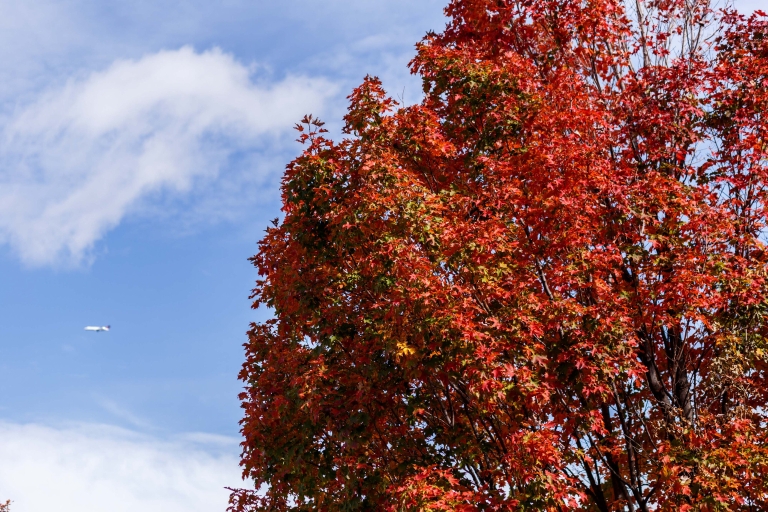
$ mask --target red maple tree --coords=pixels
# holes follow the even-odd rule
[[[298,127],[307,150],[287,167],[282,186],[284,219],[268,230],[253,261],[261,276],[254,293],[255,304],[273,308],[274,318],[252,326],[243,371],[243,469],[256,487],[233,493],[231,510],[303,511],[404,510],[630,510],[768,510],[768,390],[766,201],[768,192],[768,24],[762,12],[746,17],[693,0],[453,0],[446,10],[450,24],[421,41],[411,69],[423,78],[425,96],[421,104],[400,108],[371,77],[351,94],[344,139],[333,143],[312,117]]]

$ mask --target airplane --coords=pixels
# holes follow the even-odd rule
[[[110,326],[108,325],[106,326],[87,326],[83,329],[87,331],[100,332],[106,332],[110,330]]]

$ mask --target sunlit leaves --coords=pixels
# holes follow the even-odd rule
[[[344,141],[326,140],[321,122],[307,116],[297,128],[306,151],[287,166],[282,186],[284,219],[268,230],[253,261],[260,273],[253,299],[272,308],[275,319],[252,327],[243,370],[243,468],[258,491],[233,493],[233,510],[603,510],[758,510],[768,507],[767,448],[766,223],[768,30],[763,17],[711,11],[704,2],[532,1],[454,0],[446,10],[452,20],[444,32],[425,37],[411,66],[424,80],[425,99],[418,105],[400,108],[371,77],[351,94]]]

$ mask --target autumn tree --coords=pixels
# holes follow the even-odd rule
[[[768,511],[768,390],[766,201],[768,192],[768,22],[761,11],[749,17],[696,0],[456,0],[445,9],[450,21],[442,33],[427,34],[410,66],[423,79],[424,100],[403,108],[385,94],[378,79],[369,78],[351,94],[344,139],[333,143],[311,117],[298,127],[307,150],[288,166],[282,183],[283,219],[268,229],[253,262],[261,275],[254,292],[255,306],[271,307],[273,319],[253,326],[246,347],[242,466],[255,489],[232,494],[232,510],[297,511],[411,510]]]

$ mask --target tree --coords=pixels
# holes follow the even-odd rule
[[[273,319],[252,326],[241,376],[245,383],[242,466],[256,489],[232,494],[232,510],[459,510],[702,510],[768,510],[768,390],[766,201],[768,192],[768,24],[762,12],[746,18],[731,10],[713,10],[702,0],[456,0],[445,9],[450,21],[443,33],[426,35],[411,66],[423,79],[425,97],[419,105],[400,108],[371,77],[352,93],[343,141],[328,141],[319,122],[308,116],[298,128],[307,150],[287,167],[282,186],[284,219],[268,230],[253,261],[261,274],[252,298],[273,310]]]

